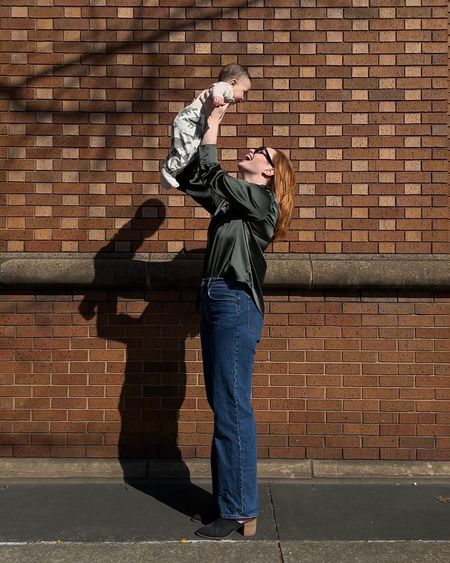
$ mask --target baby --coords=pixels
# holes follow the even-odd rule
[[[194,157],[201,142],[206,125],[206,117],[203,105],[207,99],[211,98],[214,106],[218,107],[230,103],[238,103],[244,100],[245,94],[251,89],[251,81],[248,71],[243,67],[237,64],[229,64],[222,69],[218,77],[218,81],[205,90],[189,105],[180,111],[175,118],[172,127],[172,145],[161,171],[161,185],[166,188],[180,187],[175,176],[181,172]]]

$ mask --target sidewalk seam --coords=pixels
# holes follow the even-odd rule
[[[279,554],[281,563],[284,563],[283,551],[282,550],[279,532],[278,524],[275,511],[270,482],[268,485],[268,490],[271,508],[272,508],[272,516],[274,523],[276,534],[276,540]]]

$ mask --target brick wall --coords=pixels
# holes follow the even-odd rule
[[[367,0],[161,1],[122,0],[90,3],[85,0],[7,0],[1,4],[1,162],[2,214],[2,251],[96,252],[120,228],[149,195],[158,195],[166,209],[166,218],[158,233],[144,243],[142,251],[167,252],[203,247],[208,217],[184,196],[160,191],[158,170],[169,143],[170,124],[176,111],[216,77],[221,66],[235,61],[248,66],[254,82],[247,101],[226,115],[220,143],[224,164],[231,172],[246,148],[269,144],[289,152],[299,173],[294,223],[287,242],[274,245],[275,252],[448,253],[447,204],[447,6],[446,0]]]
[[[222,65],[235,62],[248,66],[254,82],[247,101],[226,113],[219,145],[223,164],[232,174],[246,149],[264,144],[287,151],[298,172],[294,219],[286,241],[273,244],[269,253],[449,254],[447,181],[448,55],[447,1],[443,0],[145,0],[3,0],[0,9],[0,251],[29,253],[186,252],[204,249],[209,216],[184,195],[159,189],[159,167],[169,145],[170,124],[176,112],[214,79]],[[123,457],[207,456],[212,422],[202,389],[197,317],[192,290],[115,293],[72,288],[65,292],[3,291],[0,306],[0,456]],[[450,459],[449,330],[449,294],[357,291],[297,292],[293,290],[268,294],[265,334],[258,351],[254,392],[261,458]]]
[[[85,294],[3,295],[1,299],[0,378],[0,455],[23,457],[175,457],[181,452],[184,457],[207,457],[213,424],[202,384],[201,354],[193,291],[166,291],[111,293],[89,291]],[[408,459],[450,459],[449,329],[450,297],[397,293],[389,295],[365,292],[343,293],[268,294],[265,332],[258,351],[255,369],[253,402],[258,422],[260,458]]]

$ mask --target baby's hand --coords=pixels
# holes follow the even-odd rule
[[[213,99],[213,103],[214,107],[220,107],[224,105],[225,105],[224,98],[220,96],[214,96]]]

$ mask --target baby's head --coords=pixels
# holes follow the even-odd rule
[[[233,96],[236,103],[243,101],[247,92],[251,89],[251,79],[247,70],[239,64],[229,64],[222,68],[218,78],[218,82],[227,82],[233,87]]]

